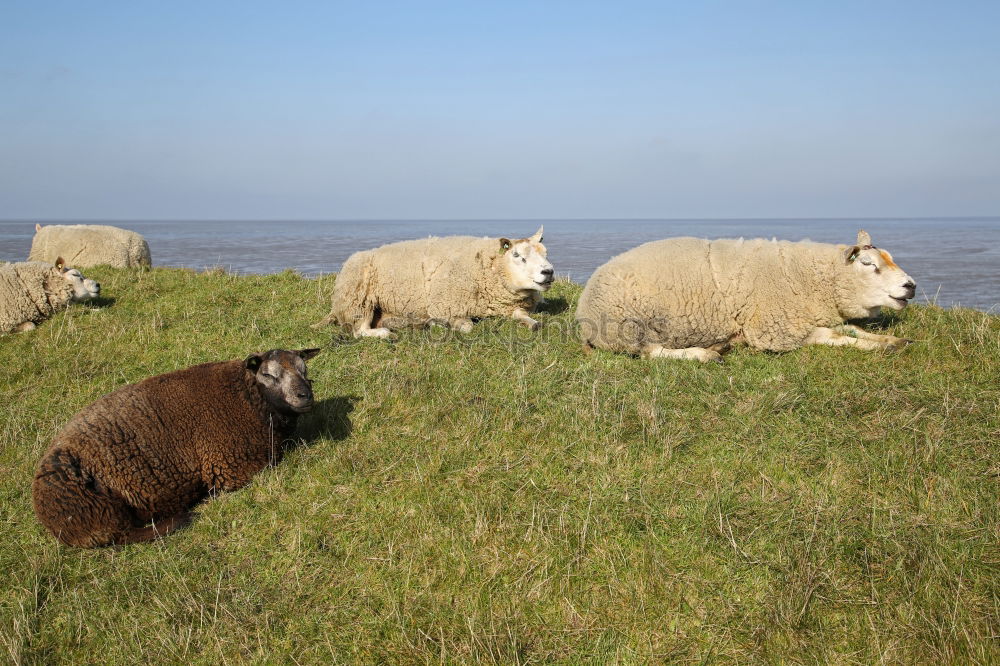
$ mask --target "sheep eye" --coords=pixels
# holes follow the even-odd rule
[[[264,372],[261,375],[272,380],[276,381],[276,377],[268,373]]]

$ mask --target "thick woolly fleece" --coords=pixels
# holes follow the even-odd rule
[[[57,311],[68,306],[73,296],[73,289],[53,263],[33,262],[20,262],[0,265],[0,334],[11,332],[20,325],[27,322],[38,323],[48,318]]]
[[[190,507],[210,492],[238,489],[247,484],[258,471],[281,460],[283,440],[293,431],[297,416],[278,412],[264,399],[253,373],[239,360],[203,364],[157,376],[117,389],[81,411],[61,430],[39,464],[32,487],[36,516],[49,531],[68,546],[95,547],[149,540],[183,522]]]
[[[837,325],[847,319],[867,314],[855,303],[862,287],[849,269],[845,253],[847,246],[807,242],[731,239],[710,241],[696,238],[677,238],[646,243],[611,259],[592,275],[580,298],[576,314],[585,343],[611,350],[638,354],[646,344],[659,344],[672,349],[712,346],[743,338],[748,345],[761,350],[786,351],[802,346],[815,328]]]
[[[531,311],[540,299],[540,293],[530,290],[513,292],[507,287],[509,280],[501,258],[500,239],[453,236],[405,241],[355,253],[345,262],[335,282],[330,313],[320,324],[336,323],[352,326],[367,319],[374,326],[396,327],[425,324],[432,320],[447,322],[455,319],[494,316],[509,316],[518,307]],[[376,313],[380,313],[380,321],[372,321]]]
[[[106,225],[45,225],[35,232],[28,260],[53,262],[61,255],[69,265],[80,267],[104,265],[120,268],[151,266],[151,254],[146,240],[137,232]]]

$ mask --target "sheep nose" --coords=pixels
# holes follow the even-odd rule
[[[550,277],[552,276],[554,272],[552,268],[547,268],[540,271],[543,276]]]
[[[911,290],[915,289],[915,282],[911,279],[902,285],[905,289],[911,289]]]
[[[101,286],[100,284],[95,282],[94,286],[94,290],[98,292],[101,290]]]

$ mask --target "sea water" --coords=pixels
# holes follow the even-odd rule
[[[868,230],[876,246],[889,250],[896,262],[918,282],[916,303],[934,302],[945,307],[959,305],[1000,313],[1000,218],[937,218],[933,219],[868,219],[626,220],[460,220],[438,221],[410,220],[378,221],[169,221],[120,220],[106,223],[138,231],[149,241],[154,265],[201,269],[216,266],[241,274],[278,272],[290,268],[307,275],[336,272],[351,253],[400,240],[452,234],[517,238],[529,236],[542,224],[545,228],[545,244],[557,274],[583,284],[595,269],[615,255],[647,241],[676,236],[712,238],[757,237],[853,244],[859,229]],[[0,261],[23,261],[29,252],[35,221],[0,221]]]

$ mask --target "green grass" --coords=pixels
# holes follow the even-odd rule
[[[720,366],[581,353],[570,323],[579,286],[558,283],[535,336],[509,322],[484,321],[470,337],[448,337],[435,330],[404,332],[397,343],[346,340],[335,331],[308,328],[326,313],[332,278],[309,280],[292,273],[245,277],[162,269],[137,273],[92,269],[112,302],[70,309],[26,334],[0,338],[0,572],[0,661],[93,663],[574,662],[997,663],[1000,659],[1000,378],[1000,316],[917,306],[887,323],[890,333],[920,341],[895,355],[811,346],[781,356],[738,349]],[[34,465],[68,417],[106,392],[156,373],[269,348],[328,347],[310,363],[319,405],[299,426],[304,443],[245,489],[203,502],[191,527],[154,544],[88,551],[60,547],[34,519],[29,491]]]

